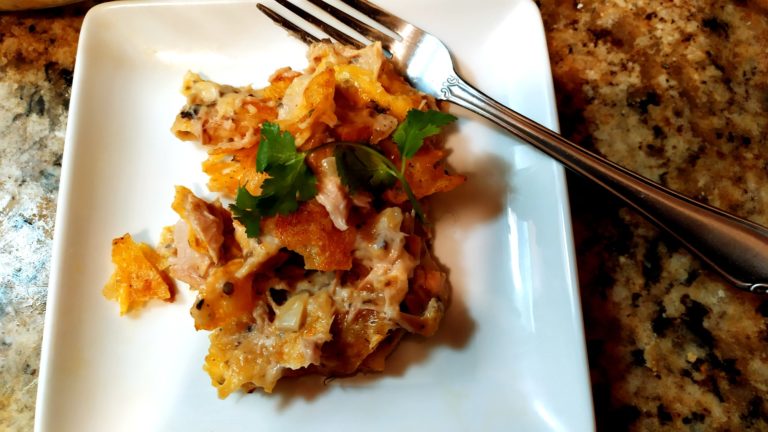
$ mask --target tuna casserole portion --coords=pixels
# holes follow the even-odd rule
[[[307,70],[300,72],[286,68],[275,71],[265,89],[220,85],[188,72],[181,89],[187,100],[171,129],[180,139],[201,144],[208,154],[202,168],[209,177],[208,188],[233,205],[205,201],[179,185],[172,206],[181,219],[165,231],[149,262],[159,274],[187,283],[198,295],[190,310],[196,328],[210,331],[210,347],[204,366],[221,398],[238,390],[271,392],[281,377],[308,374],[339,376],[384,369],[385,359],[407,332],[430,337],[436,330],[451,300],[445,273],[431,257],[431,234],[421,215],[421,198],[456,188],[465,178],[447,171],[442,134],[432,127],[418,147],[403,147],[400,126],[439,110],[434,99],[411,88],[388,61],[378,43],[359,50],[323,41],[309,48]],[[401,167],[402,177],[383,182],[381,172],[363,172],[367,185],[349,181],[361,167]],[[275,153],[272,162],[263,162],[270,139],[291,144]],[[108,287],[114,298],[120,298],[114,276]],[[282,186],[303,176],[306,181],[293,189]],[[281,190],[290,194],[289,204],[276,200]],[[127,270],[116,260],[118,272]]]

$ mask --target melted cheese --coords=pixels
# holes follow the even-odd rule
[[[317,198],[301,204],[296,212],[262,219],[261,236],[249,239],[242,224],[183,193],[175,205],[184,220],[172,246],[166,236],[163,253],[178,261],[182,256],[207,258],[205,268],[188,268],[200,292],[191,310],[197,328],[210,330],[211,346],[204,365],[221,398],[241,389],[248,391],[260,388],[269,393],[283,376],[317,372],[328,376],[352,374],[362,370],[382,370],[385,358],[406,331],[427,335],[436,331],[450,295],[444,276],[428,256],[427,235],[414,228],[413,216],[404,212],[390,196],[400,197],[394,189],[379,197],[359,191],[352,195],[341,183],[330,148],[322,148],[307,160],[318,179]],[[264,121],[274,122],[294,136],[297,147],[304,152],[336,140],[350,140],[370,144],[395,160],[399,157],[390,136],[409,110],[436,106],[434,100],[410,87],[386,59],[378,42],[360,50],[328,43],[313,44],[308,53],[309,65],[305,71],[277,70],[266,89],[238,88],[216,84],[190,72],[185,78],[182,90],[188,102],[176,118],[172,130],[180,139],[199,141],[210,154],[203,167],[211,179],[208,187],[231,197],[242,184],[256,196],[266,175],[254,171],[261,125]],[[418,177],[421,196],[430,195],[430,182],[445,190],[462,182],[463,178],[447,174],[439,159],[444,154],[432,152],[419,169],[431,169],[428,176]],[[205,227],[216,226],[223,236],[221,242],[212,238]],[[187,245],[178,243],[185,234],[190,240]]]

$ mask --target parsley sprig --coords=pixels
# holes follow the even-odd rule
[[[288,214],[296,211],[300,201],[308,201],[317,194],[316,179],[305,163],[306,153],[297,151],[294,138],[289,132],[281,132],[277,124],[266,122],[261,126],[261,139],[256,159],[256,171],[268,173],[269,177],[261,185],[262,193],[257,196],[252,195],[244,186],[239,187],[234,204],[230,205],[234,218],[245,226],[247,237],[255,237],[259,235],[261,218],[278,214]]]
[[[362,144],[347,142],[337,142],[334,151],[337,163],[337,170],[342,181],[351,191],[373,188],[382,189],[392,186],[395,182],[399,181],[413,208],[420,220],[425,221],[425,216],[403,172],[398,170],[393,163],[382,154],[372,148]]]
[[[397,181],[399,181],[410,202],[416,214],[422,222],[426,220],[424,213],[405,176],[407,161],[413,157],[423,145],[426,138],[440,133],[442,127],[456,120],[455,116],[435,110],[423,111],[413,109],[408,112],[405,120],[397,127],[392,137],[401,155],[401,166],[399,171],[389,159],[369,146],[355,143],[343,142],[336,143],[335,154],[338,171],[343,183],[352,190],[364,189],[370,187],[389,187]]]
[[[438,134],[443,126],[447,125],[456,120],[456,117],[450,114],[434,110],[423,111],[412,109],[407,113],[406,118],[397,128],[393,134],[393,141],[396,143],[401,155],[401,167],[400,172],[404,173],[407,160],[413,157],[423,145],[425,138]]]
[[[234,204],[229,205],[234,218],[245,226],[247,237],[257,237],[260,232],[260,220],[264,217],[295,212],[301,202],[311,200],[317,193],[317,180],[305,162],[308,152],[298,152],[293,137],[289,132],[281,131],[276,123],[264,122],[261,129],[261,139],[256,159],[256,169],[269,175],[262,185],[262,193],[255,197],[242,185],[238,190]],[[432,110],[427,111],[411,110],[393,133],[393,137],[401,156],[400,170],[385,156],[370,146],[349,142],[336,142],[334,151],[338,171],[343,183],[351,190],[386,189],[399,181],[420,221],[425,221],[425,215],[405,176],[407,161],[415,156],[427,137],[438,134],[442,127],[456,120],[456,116]]]

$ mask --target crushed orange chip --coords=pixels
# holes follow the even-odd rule
[[[147,244],[134,242],[130,234],[126,234],[112,241],[112,261],[117,267],[103,290],[103,295],[108,299],[117,301],[120,306],[120,314],[123,315],[142,306],[151,299],[157,299],[172,301],[172,283],[169,277],[162,272],[166,266],[165,260]]]
[[[367,101],[374,101],[380,106],[389,110],[390,114],[402,121],[406,116],[407,112],[415,107],[419,107],[424,97],[417,92],[413,91],[403,94],[391,94],[387,90],[372,72],[356,65],[340,65],[335,67],[336,79],[342,86],[348,83],[353,86],[360,93],[360,97]],[[397,87],[393,86],[390,88],[394,89]]]
[[[212,154],[202,163],[203,171],[211,177],[208,184],[210,191],[219,192],[232,199],[236,196],[238,188],[243,184],[252,195],[259,195],[261,191],[261,185],[267,176],[265,173],[256,171],[256,158],[258,146],[235,150],[230,153],[222,153]]]
[[[465,176],[450,173],[446,166],[447,150],[425,145],[408,161],[405,176],[415,196],[419,199],[441,192],[447,192],[459,186],[466,180]],[[388,201],[399,204],[404,202],[409,198],[401,188],[393,188],[385,192],[384,196]],[[392,154],[398,152],[394,149],[394,144],[390,141],[383,143],[387,153]],[[399,164],[399,154],[395,164]]]
[[[309,81],[301,93],[301,102],[289,111],[286,118],[279,119],[278,123],[282,129],[289,132],[294,136],[297,147],[305,151],[315,147],[325,142],[325,132],[327,127],[337,122],[334,99],[336,79],[332,70],[326,70],[314,75]]]
[[[229,324],[241,322],[248,322],[253,319],[251,314],[255,303],[252,287],[253,275],[247,275],[243,278],[238,278],[236,274],[243,264],[242,259],[235,259],[220,267],[214,269],[204,285],[200,287],[198,299],[195,303],[190,312],[195,321],[196,329],[212,330]]]
[[[266,222],[266,229],[270,232],[287,248],[300,254],[304,257],[306,269],[326,271],[341,270],[349,270],[352,265],[352,251],[355,245],[356,229],[351,227],[345,231],[341,231],[334,226],[325,208],[314,200],[300,205],[296,212],[286,215],[280,214]]]

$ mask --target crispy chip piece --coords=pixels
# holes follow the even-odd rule
[[[251,287],[253,274],[249,274],[242,278],[238,278],[236,274],[243,264],[243,259],[235,259],[220,267],[216,267],[200,289],[198,297],[190,312],[195,321],[196,329],[214,330],[219,327],[240,322],[248,322],[255,304],[255,301]]]
[[[367,70],[355,65],[340,65],[335,67],[336,77],[338,83],[343,86],[352,87],[359,91],[361,98],[367,101],[372,101],[380,106],[389,110],[389,112],[400,120],[405,119],[408,111],[415,107],[419,107],[424,99],[421,94],[413,92],[402,94],[391,94],[387,90],[378,80],[371,71]]]
[[[447,192],[466,182],[466,176],[450,173],[446,165],[447,150],[425,144],[407,163],[405,176],[415,196],[419,199],[441,192]],[[407,196],[401,188],[397,187],[385,191],[384,198],[393,203],[399,204],[408,200]],[[399,155],[392,141],[387,141],[382,144],[386,153],[397,154],[395,161],[396,165],[400,164]]]
[[[336,82],[333,70],[324,70],[311,77],[305,87],[298,86],[287,91],[301,92],[300,102],[291,109],[286,110],[278,121],[281,129],[289,132],[294,136],[297,147],[304,151],[311,149],[325,142],[326,131],[329,126],[336,124],[335,105],[334,98]]]
[[[117,267],[103,290],[103,295],[108,299],[118,301],[121,315],[143,306],[146,302],[152,299],[157,299],[169,301],[173,301],[172,281],[163,271],[167,266],[164,259],[147,244],[134,242],[130,234],[126,234],[112,241],[112,261]]]
[[[212,154],[202,163],[203,171],[209,175],[208,188],[214,192],[219,192],[228,197],[232,198],[236,196],[238,188],[242,185],[253,195],[259,195],[261,191],[261,184],[268,177],[266,173],[256,171],[256,158],[258,146],[236,150],[231,153],[222,153]]]
[[[413,190],[417,198],[422,198],[440,192],[447,192],[462,184],[467,179],[462,175],[450,174],[447,170],[445,163],[445,159],[447,155],[446,150],[425,147],[407,162],[406,177]]]
[[[263,98],[278,101],[283,98],[287,89],[293,81],[293,80],[302,75],[301,72],[292,70],[290,67],[283,67],[274,72],[269,79],[270,85],[258,92],[259,96]]]
[[[266,222],[267,228],[285,247],[300,254],[304,257],[306,269],[326,271],[339,270],[349,270],[352,265],[352,252],[355,242],[356,230],[352,227],[344,231],[337,229],[330,218],[326,209],[314,200],[302,204],[296,212],[288,215],[279,215]]]

